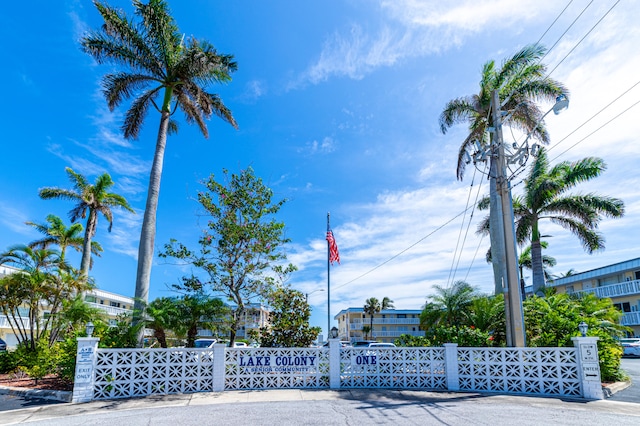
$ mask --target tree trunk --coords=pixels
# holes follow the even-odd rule
[[[150,277],[154,251],[154,247],[156,231],[156,215],[158,203],[165,148],[170,115],[168,111],[163,110],[158,133],[156,147],[149,182],[148,192],[139,245],[137,274],[136,279],[134,314],[134,325],[141,321],[141,317],[144,306],[147,305],[150,282]],[[137,333],[138,347],[142,347],[144,336],[144,326]]]
[[[97,218],[97,213],[94,209],[90,209],[89,216],[87,220],[86,227],[83,244],[83,248],[80,269],[81,276],[88,277],[90,267],[91,259],[91,243],[93,235],[95,234]]]
[[[545,282],[541,250],[541,245],[539,239],[532,241],[531,246],[532,270],[533,294],[541,297],[544,296]]]

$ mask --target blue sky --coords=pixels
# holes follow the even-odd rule
[[[334,0],[319,2],[283,1],[173,1],[169,3],[180,29],[187,34],[212,42],[220,52],[234,54],[239,66],[230,84],[212,88],[232,111],[240,127],[237,131],[217,118],[209,122],[210,139],[205,140],[195,127],[186,126],[168,140],[158,213],[157,249],[171,238],[193,243],[200,233],[195,198],[202,179],[227,167],[233,173],[251,165],[280,198],[289,198],[279,217],[287,226],[289,260],[300,268],[289,283],[307,294],[314,310],[312,325],[327,326],[326,281],[326,215],[328,211],[343,263],[331,270],[331,315],[346,307],[360,307],[368,297],[391,297],[399,309],[420,309],[434,284],[444,285],[462,278],[486,293],[492,291],[491,267],[483,261],[488,242],[473,233],[483,213],[460,215],[468,201],[487,192],[488,184],[469,168],[463,182],[455,180],[456,152],[467,128],[461,124],[442,136],[437,119],[447,100],[477,92],[481,64],[492,58],[499,62],[523,46],[540,40],[551,49],[545,60],[553,77],[565,83],[571,92],[571,108],[559,116],[551,114],[545,119],[552,138],[549,156],[555,161],[579,159],[593,154],[602,157],[610,167],[598,180],[579,186],[578,191],[603,193],[624,199],[627,213],[623,219],[603,221],[600,227],[606,238],[607,250],[588,256],[573,235],[546,223],[541,232],[552,235],[546,253],[559,260],[554,272],[581,271],[637,257],[640,208],[638,99],[640,27],[637,23],[638,1],[561,2],[541,0],[502,1]],[[40,237],[25,221],[43,222],[48,213],[66,218],[72,203],[38,199],[38,189],[47,186],[70,187],[64,169],[68,166],[94,180],[97,175],[108,171],[116,182],[115,191],[125,196],[138,214],[116,211],[112,233],[108,233],[106,221],[100,220],[96,238],[106,250],[91,272],[100,288],[130,296],[134,295],[137,246],[159,117],[150,113],[138,141],[124,141],[119,131],[123,111],[109,112],[100,92],[100,79],[108,70],[80,51],[78,41],[85,31],[102,23],[90,1],[12,2],[4,6],[0,38],[6,63],[0,70],[6,96],[0,108],[3,125],[3,154],[0,158],[0,249]],[[151,298],[169,294],[167,288],[186,270],[156,258],[152,274]],[[111,1],[115,5],[132,12],[130,1]],[[506,139],[522,138],[505,129]],[[514,180],[514,194],[522,187]]]

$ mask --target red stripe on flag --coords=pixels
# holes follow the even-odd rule
[[[340,258],[337,244],[336,243],[333,233],[330,229],[328,232],[327,230],[326,240],[328,241],[329,245],[329,261],[331,265],[332,263],[336,261],[340,264]]]

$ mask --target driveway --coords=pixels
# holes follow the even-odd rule
[[[640,358],[623,358],[621,364],[622,368],[629,376],[631,378],[632,384],[627,388],[614,394],[609,400],[624,402],[632,402],[640,404]]]

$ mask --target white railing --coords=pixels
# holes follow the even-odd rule
[[[589,289],[585,289],[574,292],[578,295],[591,293],[600,298],[607,298],[618,297],[636,294],[640,294],[640,280],[634,280],[632,281],[627,281],[615,284],[611,284]]]
[[[93,395],[93,399],[104,399],[125,398],[158,394],[168,394],[213,391],[213,351],[209,349],[196,349],[173,348],[169,349],[98,349],[95,365],[95,377]]]
[[[340,388],[416,388],[434,390],[447,390],[446,378],[445,348],[347,348],[340,350]]]
[[[121,314],[129,315],[133,312],[131,309],[126,309],[112,306],[95,303],[91,302],[87,302],[88,305],[94,308],[97,308],[105,312],[111,316],[117,316]]]
[[[373,318],[373,324],[377,324],[398,325],[396,324],[405,325],[403,324],[411,325],[415,325],[420,323],[419,318]],[[357,327],[361,328],[363,324],[364,325],[371,325],[371,319],[352,319],[349,324],[353,327]]]
[[[225,350],[225,370],[224,390],[288,388],[329,388],[329,348],[230,348]]]
[[[4,315],[0,315],[0,328],[9,328],[12,326],[11,325],[8,318]],[[23,330],[24,329],[30,329],[30,322],[28,317],[16,317],[16,321],[17,320],[21,321]],[[12,323],[14,322],[13,318],[11,319]]]
[[[391,331],[381,331],[375,330],[368,333],[374,339],[377,337],[399,337],[404,334],[407,334],[413,336],[425,336],[425,331],[403,331],[399,330]]]
[[[640,325],[640,312],[631,312],[627,313],[624,313],[621,318],[620,323],[620,324],[625,326]]]
[[[458,371],[461,390],[549,395],[581,396],[582,392],[579,367],[577,361],[577,348],[458,348]]]
[[[385,388],[488,392],[602,398],[596,338],[574,338],[575,348],[459,348],[453,343],[444,347],[342,348],[337,340],[331,342],[329,348],[230,348],[218,344],[212,349],[175,348],[169,349],[98,349],[98,338],[79,338],[73,402],[151,395],[253,389],[300,388]]]

